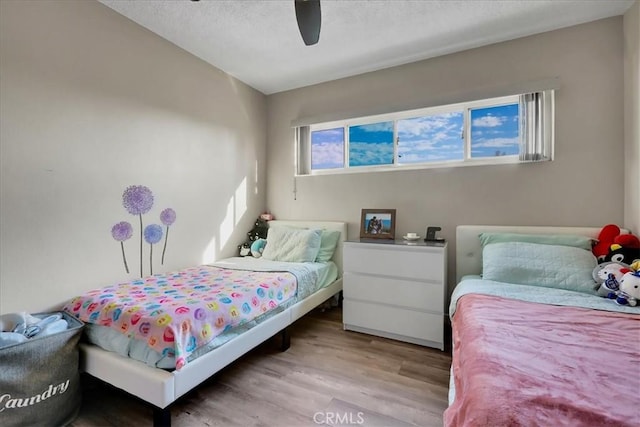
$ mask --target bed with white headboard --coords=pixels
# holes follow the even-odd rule
[[[512,233],[533,234],[556,235],[560,234],[573,235],[582,235],[596,239],[601,229],[592,227],[563,227],[541,226],[493,226],[471,225],[462,225],[457,227],[456,232],[456,273],[457,283],[464,276],[481,274],[482,270],[482,247],[479,237],[480,233]],[[624,233],[628,230],[622,230]]]
[[[330,260],[337,266],[337,278],[302,300],[296,300],[294,304],[289,306],[253,327],[243,332],[229,341],[194,359],[178,369],[172,370],[158,368],[104,349],[96,345],[84,342],[80,346],[82,370],[153,405],[154,411],[154,424],[169,425],[171,419],[170,404],[211,376],[256,346],[277,334],[282,332],[283,342],[288,346],[286,328],[298,319],[342,290],[342,245],[347,235],[347,226],[345,222],[325,221],[301,221],[275,220],[270,222],[270,227],[285,227],[303,230],[318,230],[337,231],[340,235]]]
[[[622,305],[596,294],[597,284],[591,275],[598,264],[590,249],[591,240],[596,238],[601,229],[585,227],[488,226],[464,225],[456,229],[457,285],[452,294],[449,312],[452,321],[453,347],[449,406],[444,415],[444,426],[475,425],[608,425],[625,426],[640,425],[640,377],[637,370],[640,357],[640,306]]]

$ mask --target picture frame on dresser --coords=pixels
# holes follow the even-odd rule
[[[395,240],[395,223],[396,209],[362,209],[361,215],[360,238],[367,239],[386,239]]]

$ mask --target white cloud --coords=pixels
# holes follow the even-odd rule
[[[343,164],[343,145],[334,143],[321,143],[317,144],[314,144],[312,150],[312,164],[317,165],[325,164],[336,165]]]
[[[459,131],[462,119],[462,112],[453,112],[432,116],[428,116],[402,120],[398,121],[398,129],[399,133],[403,133],[411,135],[423,135],[426,133],[443,130],[450,131],[454,130]],[[454,120],[461,121],[458,125]]]
[[[503,116],[501,117],[486,115],[488,116],[481,117],[473,120],[473,126],[480,127],[494,127],[502,125],[502,123],[506,121],[507,118]]]
[[[314,145],[326,142],[344,142],[344,132],[343,128],[335,128],[333,129],[329,129],[318,131],[312,132],[312,138]]]
[[[500,138],[490,139],[480,143],[473,143],[473,149],[482,148],[498,148],[518,146],[519,144],[519,138],[516,137],[512,138]]]
[[[359,130],[368,132],[389,131],[393,131],[393,122],[381,122],[379,123],[370,124],[364,125],[359,125]]]
[[[423,141],[414,141],[404,144],[399,147],[399,153],[403,156],[409,155],[409,154],[421,151],[427,151],[436,150],[439,148],[435,146],[435,141],[427,141],[421,140]]]

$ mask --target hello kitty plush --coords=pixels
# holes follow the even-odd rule
[[[619,289],[619,283],[622,278],[627,272],[631,271],[630,267],[626,264],[614,262],[605,262],[597,265],[593,271],[593,277],[597,284],[597,293],[599,296],[612,299],[616,297],[616,293]]]
[[[617,291],[616,303],[623,305],[636,306],[640,298],[640,271],[628,271],[620,280],[618,293]]]

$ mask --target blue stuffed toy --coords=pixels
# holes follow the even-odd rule
[[[261,257],[265,247],[267,243],[267,239],[257,239],[252,243],[250,248],[251,250],[251,255],[256,258],[257,258]]]

